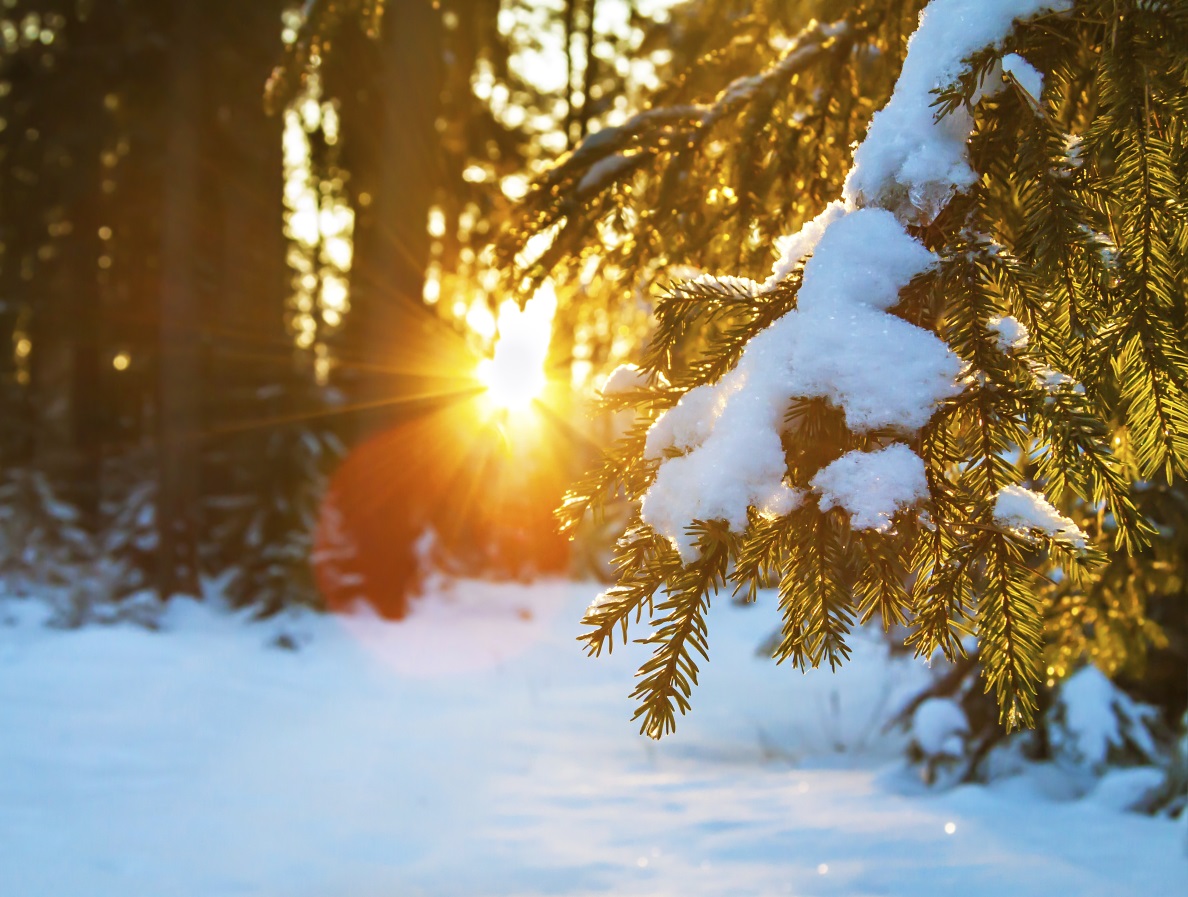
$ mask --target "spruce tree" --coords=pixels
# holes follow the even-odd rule
[[[609,408],[636,410],[636,424],[569,498],[560,513],[569,526],[623,494],[637,509],[616,550],[618,582],[587,610],[583,639],[592,655],[609,649],[646,615],[652,649],[634,693],[642,731],[656,738],[673,730],[708,653],[707,606],[722,587],[754,600],[762,587],[777,585],[783,629],[774,656],[802,668],[847,660],[847,636],[858,620],[907,625],[915,653],[960,659],[975,643],[986,684],[1007,727],[1033,725],[1041,685],[1087,659],[1118,670],[1161,634],[1147,607],[1169,538],[1155,505],[1159,496],[1180,496],[1188,461],[1188,357],[1184,356],[1187,247],[1188,4],[1174,0],[934,0],[928,3],[755,4],[697,47],[699,59],[627,123],[593,133],[537,182],[501,249],[513,283],[525,291],[542,279],[600,275],[621,287],[670,278],[655,306],[655,328],[632,365],[614,373],[604,390]],[[787,10],[821,16],[793,32]],[[520,251],[539,233],[552,247],[529,256]],[[716,4],[694,3],[691,20],[713,15]]]

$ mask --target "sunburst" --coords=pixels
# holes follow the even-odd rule
[[[480,361],[475,375],[485,389],[483,400],[492,411],[520,415],[529,411],[543,396],[547,386],[546,365],[557,300],[551,284],[545,283],[528,302],[522,310],[510,299],[501,305],[498,318],[498,338],[491,358]]]

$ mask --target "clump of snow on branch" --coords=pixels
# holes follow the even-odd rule
[[[998,347],[1004,352],[1012,350],[1023,349],[1028,345],[1030,336],[1029,332],[1025,325],[1011,316],[991,317],[987,324],[988,329],[996,334]]]
[[[724,519],[732,529],[745,529],[748,505],[777,516],[793,509],[800,499],[783,481],[787,468],[780,433],[790,397],[824,398],[843,410],[849,428],[859,431],[890,427],[911,433],[925,425],[936,403],[956,393],[962,362],[936,336],[886,312],[898,299],[898,291],[935,261],[935,257],[884,210],[864,208],[837,218],[817,236],[816,250],[806,265],[797,308],[751,340],[735,368],[715,384],[694,388],[655,422],[647,437],[645,457],[661,460],[671,449],[690,453],[665,460],[643,502],[642,519],[674,543],[687,561],[697,556],[694,540],[685,532],[693,520]]]
[[[767,352],[748,352],[755,363],[741,364],[724,379],[720,388],[700,387],[687,393],[658,423],[668,419],[667,425],[650,430],[645,448],[648,457],[661,457],[665,449],[698,447],[695,451],[665,460],[642,502],[641,519],[672,542],[687,563],[697,557],[696,541],[686,530],[696,520],[724,519],[733,531],[746,529],[748,506],[777,517],[788,513],[800,504],[801,495],[784,482],[786,467],[780,432],[784,403],[771,386],[762,362]]]
[[[1013,317],[1004,315],[990,318],[987,323],[987,329],[996,335],[996,344],[1003,353],[1025,349],[1030,342],[1030,333],[1026,326]],[[1083,386],[1070,376],[1038,361],[1028,360],[1028,367],[1036,385],[1047,392],[1052,393],[1068,390],[1083,394]]]
[[[1027,93],[1034,104],[1038,106],[1042,93],[1044,80],[1042,74],[1020,55],[1012,53],[1004,56],[1001,61],[1001,67],[1004,73],[1013,77],[1018,86]]]
[[[965,151],[974,122],[963,108],[936,121],[933,90],[952,84],[960,76],[963,59],[984,48],[1000,46],[1017,18],[1068,8],[1070,0],[934,0],[923,12],[890,104],[875,117],[844,185],[843,202],[834,202],[797,233],[783,239],[771,277],[762,285],[735,278],[708,279],[758,296],[788,277],[806,257],[796,308],[749,341],[736,366],[715,383],[696,387],[654,422],[646,441],[645,458],[659,462],[656,478],[642,500],[641,519],[670,541],[687,563],[698,556],[690,526],[697,520],[723,520],[734,531],[746,529],[749,508],[779,516],[797,507],[804,495],[785,481],[786,465],[781,437],[786,410],[791,399],[825,399],[843,411],[848,428],[860,432],[886,428],[910,435],[926,424],[938,403],[960,392],[964,364],[937,336],[889,313],[903,288],[937,260],[905,227],[932,221],[953,195],[976,182]],[[892,512],[923,497],[925,490],[905,471],[922,474],[922,463],[903,445],[884,460],[856,459],[846,486],[824,499],[850,509],[855,526],[885,528]],[[895,459],[894,487],[871,479],[863,484],[873,498],[860,502],[856,478],[876,476]],[[1069,521],[1058,530],[1074,539],[1079,532]]]
[[[615,396],[645,388],[649,385],[648,374],[637,366],[629,364],[624,364],[615,368],[606,379],[600,391],[605,396]]]
[[[742,292],[753,296],[760,287],[757,283],[749,278],[725,275],[717,276],[706,273],[701,273],[688,282],[692,285],[708,285]]]
[[[890,528],[893,514],[927,497],[928,491],[923,461],[908,446],[893,444],[879,451],[871,452],[854,451],[847,453],[818,472],[810,484],[821,496],[820,506],[824,511],[838,506],[849,512],[851,526],[856,529],[872,529],[882,532]]]
[[[1069,133],[1065,139],[1065,157],[1066,163],[1069,167],[1074,169],[1081,168],[1084,163],[1084,147],[1082,139],[1080,135]]]
[[[905,223],[924,225],[932,222],[956,192],[968,190],[978,178],[967,160],[966,146],[973,124],[969,111],[960,107],[937,121],[934,90],[953,84],[961,73],[964,59],[982,49],[999,46],[1010,32],[1014,19],[1071,8],[1071,0],[934,0],[921,12],[919,27],[910,40],[904,65],[888,106],[874,115],[867,135],[855,154],[854,164],[846,180],[843,195],[847,203],[860,206],[877,205],[890,209]],[[993,72],[972,99],[973,103],[1002,87]],[[1023,68],[1026,62],[1019,58],[1012,66],[1031,82]]]
[[[1062,515],[1040,494],[1021,486],[1009,485],[1001,489],[996,498],[993,515],[996,522],[1006,527],[1026,532],[1038,530],[1051,537],[1070,544],[1079,550],[1086,547],[1088,537],[1072,520]]]
[[[833,201],[818,216],[803,226],[799,232],[781,237],[775,242],[780,255],[773,267],[771,274],[761,287],[765,291],[770,290],[787,278],[798,265],[808,256],[819,241],[826,228],[845,213],[845,205],[839,201]]]
[[[878,208],[852,211],[829,227],[806,267],[796,309],[766,332],[785,332],[793,367],[787,395],[825,398],[844,410],[847,424],[855,432],[890,427],[910,433],[925,425],[937,403],[959,392],[955,382],[964,365],[938,337],[885,311],[898,302],[899,291],[936,261],[936,257],[904,230],[891,214]]]
[[[638,166],[640,161],[636,156],[616,153],[605,157],[592,164],[580,180],[577,189],[578,195],[588,195],[600,191]]]
[[[1084,387],[1070,375],[1041,364],[1037,364],[1032,367],[1032,373],[1038,385],[1049,393],[1055,393],[1066,389],[1078,393],[1083,393]]]

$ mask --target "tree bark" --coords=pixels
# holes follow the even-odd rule
[[[173,47],[172,106],[166,150],[166,177],[163,194],[162,275],[160,304],[158,378],[158,439],[159,487],[157,513],[159,541],[158,591],[163,600],[177,594],[199,594],[196,536],[199,529],[199,332],[200,322],[195,249],[197,234],[201,92],[200,52],[197,43],[201,24],[197,0],[178,0],[171,34]]]
[[[51,72],[38,72],[43,108],[34,111],[24,136],[35,156],[33,199],[44,207],[26,211],[31,219],[45,219],[56,205],[65,234],[37,248],[38,261],[27,272],[26,290],[32,301],[34,443],[36,462],[62,495],[82,512],[84,525],[98,525],[104,415],[100,360],[102,295],[98,262],[103,249],[98,233],[103,202],[101,155],[113,129],[104,109],[104,97],[113,82],[111,57],[119,35],[118,14],[99,15],[92,11],[88,16],[77,12],[65,28],[68,46]],[[42,271],[40,250],[50,249]]]
[[[343,387],[357,409],[378,409],[355,414],[353,442],[365,437],[391,418],[391,408],[383,404],[404,392],[417,392],[416,377],[432,367],[430,344],[442,325],[423,305],[422,292],[431,250],[426,218],[444,177],[436,123],[441,111],[444,42],[440,13],[430,0],[407,0],[387,7],[379,46],[338,47],[339,83],[327,84],[332,94],[344,97],[344,165],[350,170],[352,199],[358,212],[350,310],[340,348],[344,364]],[[360,34],[346,40],[365,40]]]

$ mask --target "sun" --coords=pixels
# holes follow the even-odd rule
[[[484,400],[495,411],[522,413],[528,411],[543,395],[547,386],[546,365],[556,304],[556,297],[551,285],[545,283],[521,310],[512,300],[505,301],[498,311],[498,338],[491,358],[480,361],[475,375],[485,388]]]
[[[536,400],[542,396],[545,385],[544,372],[511,357],[497,355],[493,358],[480,361],[476,371],[479,381],[485,388],[484,398],[497,411],[522,412],[528,410]]]

